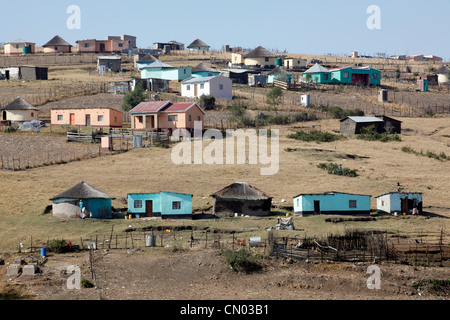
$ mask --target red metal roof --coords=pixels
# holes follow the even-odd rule
[[[155,112],[159,111],[166,105],[172,103],[169,101],[153,101],[149,102],[142,102],[130,111],[130,113],[147,112]]]
[[[165,110],[162,111],[167,112],[184,112],[188,110],[191,107],[195,105],[205,114],[205,112],[195,103],[189,102],[185,103],[187,102],[183,103],[175,103],[163,109]]]

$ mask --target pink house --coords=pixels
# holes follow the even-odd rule
[[[99,127],[122,127],[122,112],[111,108],[67,108],[51,109],[51,125],[69,125],[76,126]]]
[[[130,45],[128,40],[115,39],[109,40],[100,40],[90,39],[88,40],[81,40],[77,41],[77,47],[78,53],[121,53],[123,49],[129,49]]]
[[[190,131],[194,129],[194,121],[201,121],[203,125],[205,113],[196,103],[189,102],[185,103],[173,103],[170,101],[153,101],[149,102],[142,102],[130,111],[131,117],[131,129],[146,130],[152,129],[156,131],[166,131],[171,132],[176,129],[186,129]]]

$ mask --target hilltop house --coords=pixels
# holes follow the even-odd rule
[[[131,214],[135,217],[160,217],[163,219],[171,218],[172,219],[176,218],[191,219],[192,217],[192,194],[177,193],[173,192],[162,191],[157,193],[130,193],[127,195],[128,209],[128,213]]]
[[[370,215],[370,195],[362,195],[337,192],[332,191],[319,194],[299,194],[293,198],[294,212],[300,216],[304,216],[322,214],[339,214],[362,215]]]
[[[280,56],[270,51],[269,51],[261,46],[258,46],[258,47],[247,53],[244,57],[244,64],[247,66],[259,67],[268,68],[274,68],[276,64],[276,59]]]
[[[19,96],[19,97],[7,105],[0,109],[1,113],[1,121],[18,122],[25,122],[29,121],[38,120],[38,115],[39,109],[33,106]]]
[[[137,61],[136,62],[136,67],[140,70],[145,67],[149,66],[152,63],[158,61],[158,59],[152,55],[151,54],[147,54],[142,57],[139,57]]]
[[[97,189],[82,180],[81,182],[69,189],[49,199],[53,202],[52,209],[53,207],[53,216],[60,218],[81,218],[83,208],[89,218],[89,212],[92,212],[92,218],[103,219],[112,217],[112,208],[111,201],[116,198]]]
[[[272,197],[253,186],[245,182],[236,182],[210,195],[214,200],[214,214],[218,216],[233,216],[236,214],[240,215],[259,216],[268,216],[271,212],[271,207]]]
[[[192,66],[180,67],[175,67],[165,63],[158,60],[141,67],[141,79],[161,79],[171,81],[181,81],[185,79],[190,78],[192,74]]]
[[[166,131],[170,133],[177,129],[185,129],[191,131],[194,129],[194,121],[204,121],[205,112],[195,103],[190,102],[186,103],[173,103],[170,101],[152,101],[148,102],[142,102],[130,111],[131,119],[131,129],[142,130]]]
[[[44,51],[44,53],[71,53],[71,50],[72,46],[58,35],[54,37],[49,41],[45,44],[43,45]]]
[[[55,108],[51,110],[51,125],[67,125],[76,126],[99,127],[122,127],[123,112],[112,108],[91,107],[93,108]]]
[[[321,84],[326,83],[330,83],[331,81],[331,74],[330,70],[324,67],[317,63],[303,73],[303,78],[308,79],[309,76],[310,80],[310,81],[315,82]]]
[[[13,66],[9,67],[0,68],[0,72],[4,75],[5,80],[48,80],[48,67],[32,66]]]
[[[232,91],[232,80],[223,76],[220,75],[216,76],[195,78],[191,78],[181,81],[181,95],[185,97],[192,97],[199,98],[203,95],[211,95],[216,98],[220,98],[232,100],[233,96]]]
[[[422,213],[422,206],[423,208],[422,199],[422,193],[393,192],[389,192],[376,197],[377,203],[377,211],[379,212],[392,214],[393,213],[413,213],[413,209],[417,207],[417,213]]]
[[[97,70],[99,71],[103,70],[103,72],[120,72],[121,68],[121,57],[119,56],[98,56],[97,59]]]
[[[87,40],[82,40],[76,41],[77,45],[77,49],[78,53],[100,53],[117,54],[121,54],[122,50],[130,48],[130,42],[127,40],[118,39],[104,40],[100,40],[91,39]]]
[[[209,51],[210,46],[205,43],[202,40],[198,39],[197,39],[192,42],[192,43],[187,46],[188,49],[192,51]]]
[[[450,67],[449,67],[446,65],[443,66],[437,70],[436,71],[435,73],[438,77],[438,81],[439,85],[444,84],[449,84],[450,80],[449,78],[450,72]]]
[[[307,64],[307,60],[306,59],[296,58],[286,58],[283,60],[283,64],[287,71],[288,70],[296,70],[304,68],[306,68]]]
[[[358,67],[348,66],[343,68],[330,69],[331,75],[331,81],[334,83],[344,84],[363,85],[367,86],[370,85],[380,85],[381,71],[377,69],[368,66],[366,67]]]
[[[29,54],[34,54],[35,52],[35,43],[26,41],[21,39],[20,39],[7,43],[5,43],[4,48],[4,52],[6,56],[18,55]]]

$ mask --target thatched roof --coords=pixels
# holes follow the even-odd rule
[[[195,39],[197,40],[194,40],[191,44],[187,46],[187,48],[196,47],[211,47],[205,43],[201,40],[199,39]]]
[[[50,41],[43,45],[43,47],[54,46],[72,46],[58,35],[57,35],[50,40]]]
[[[33,106],[19,96],[19,97],[14,100],[14,101],[2,108],[4,110],[39,110],[39,109]]]
[[[210,195],[213,197],[225,199],[250,200],[265,200],[273,198],[264,192],[245,182],[236,182]]]
[[[109,195],[97,189],[82,180],[80,183],[56,196],[50,198],[50,200],[63,199],[61,198],[74,199],[115,199],[115,197]]]
[[[253,58],[278,57],[278,55],[274,53],[269,51],[261,46],[258,46],[258,47],[254,49],[245,55],[245,58]]]
[[[219,71],[213,68],[209,67],[205,64],[202,62],[193,68],[192,69],[192,73],[199,72],[219,72]]]
[[[150,54],[146,54],[146,55],[139,59],[138,62],[138,63],[145,62],[154,62],[158,61],[158,59],[152,55]]]
[[[277,75],[281,74],[285,75],[290,74],[290,73],[286,71],[283,67],[277,67],[267,73],[269,75]]]

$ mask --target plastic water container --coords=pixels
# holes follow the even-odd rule
[[[41,248],[40,251],[42,257],[46,257],[46,248]]]

